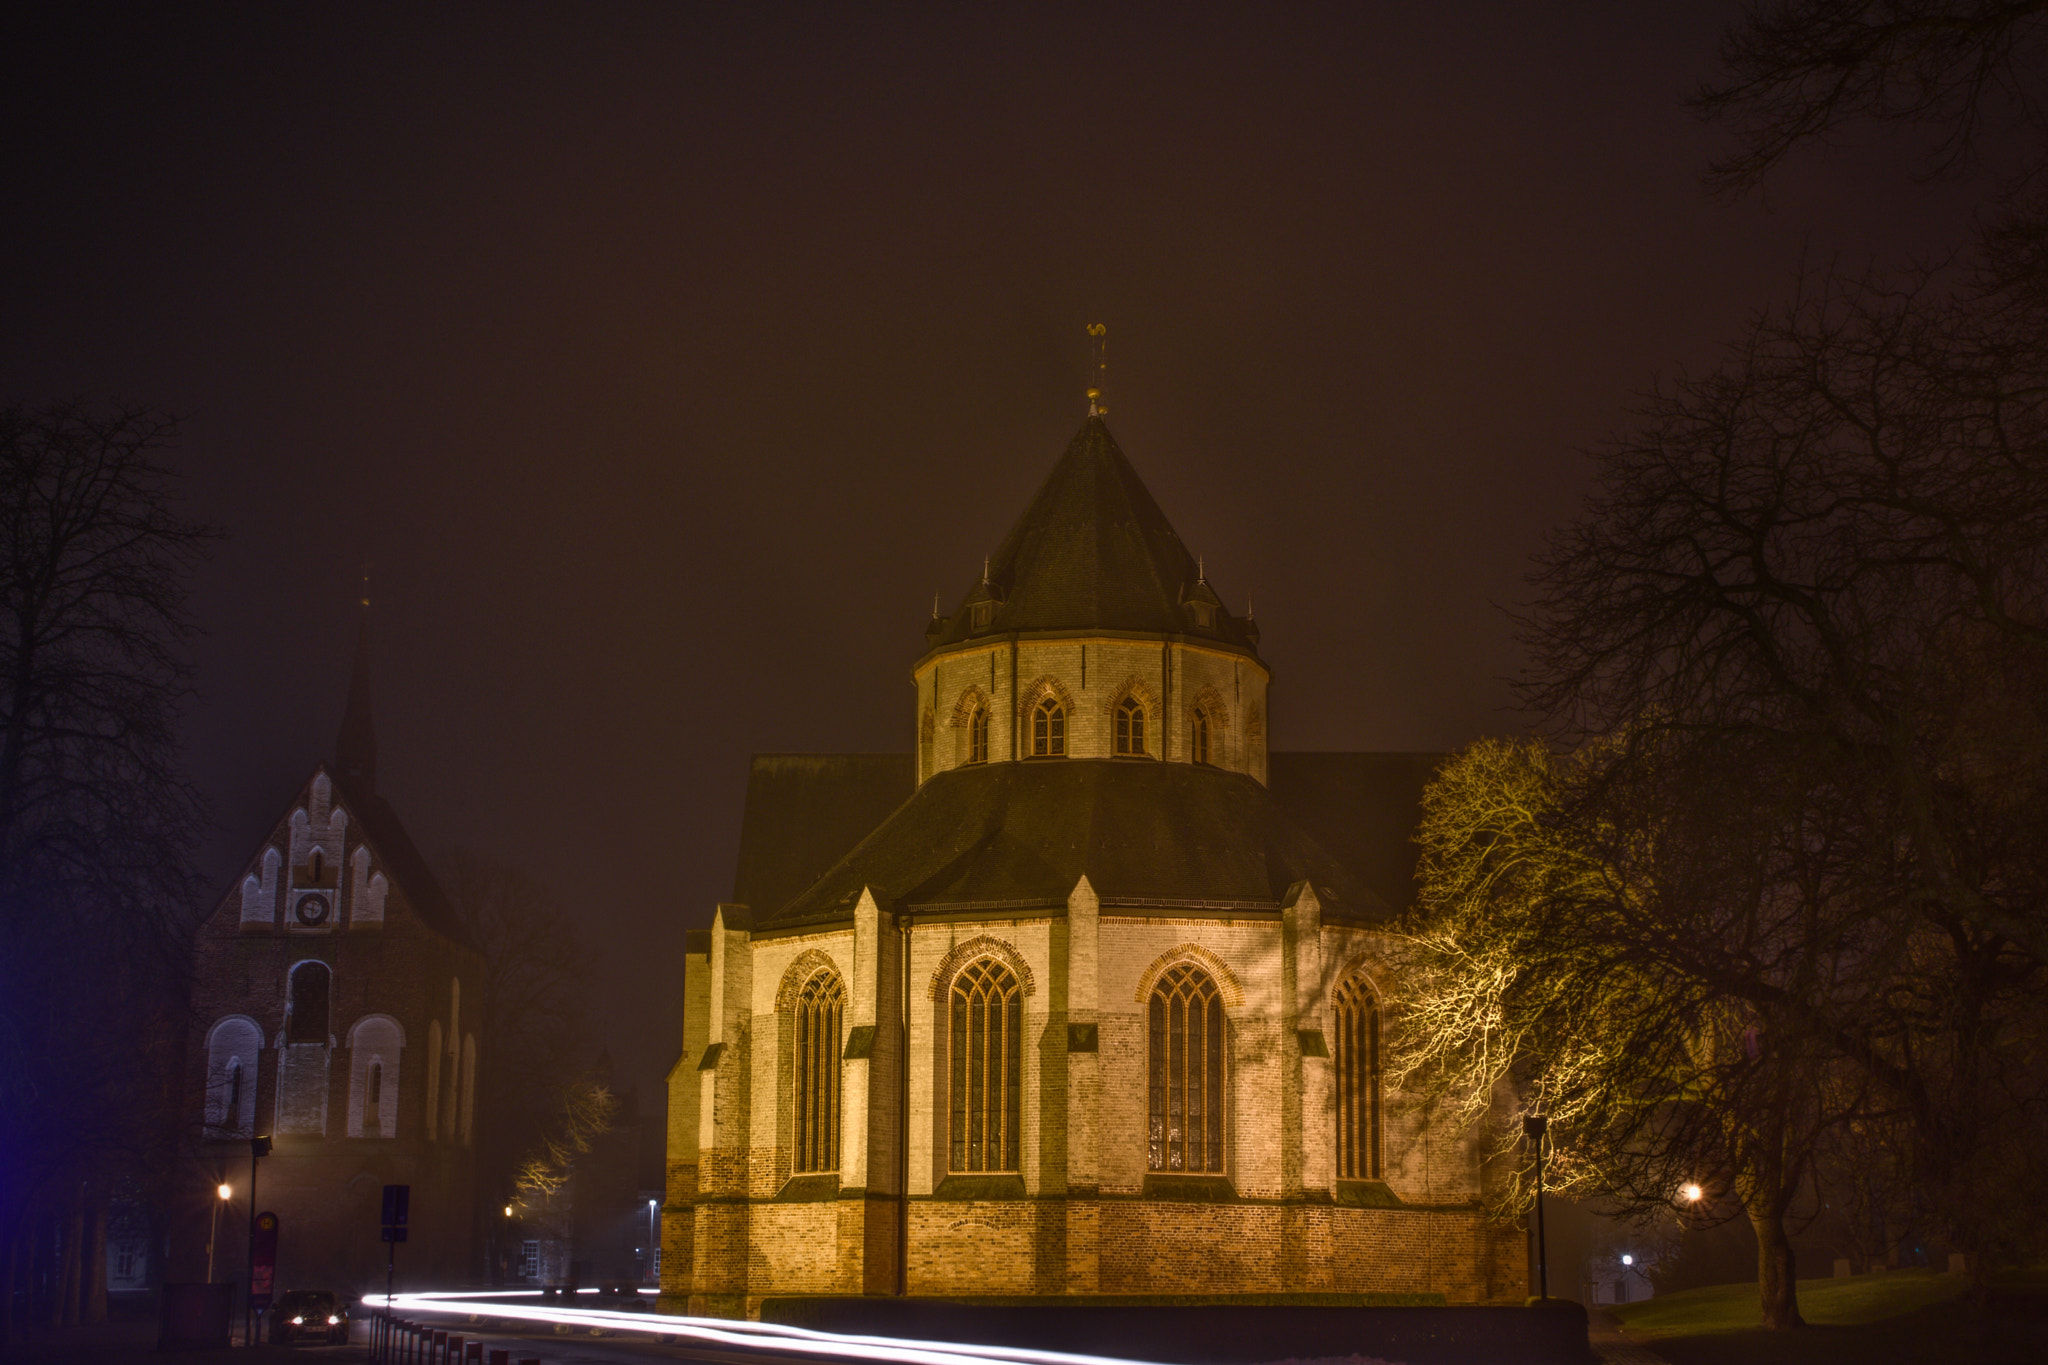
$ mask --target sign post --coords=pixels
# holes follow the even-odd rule
[[[257,1163],[260,1158],[269,1155],[272,1149],[272,1140],[267,1134],[250,1138],[251,1172],[249,1199],[250,1219],[248,1245],[248,1298],[245,1322],[245,1346],[254,1346],[256,1305],[255,1292],[256,1258],[259,1217],[257,1211]],[[270,1215],[272,1252],[274,1257],[276,1221],[274,1215]],[[268,1302],[268,1279],[266,1278],[266,1307]]]
[[[386,1184],[382,1191],[382,1221],[381,1240],[387,1244],[387,1291],[383,1324],[384,1340],[388,1343],[390,1330],[395,1273],[395,1246],[406,1241],[409,1215],[409,1184]]]

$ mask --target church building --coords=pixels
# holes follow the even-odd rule
[[[173,1278],[201,1280],[210,1257],[215,1280],[244,1280],[251,1137],[270,1136],[273,1149],[259,1161],[256,1209],[278,1215],[274,1289],[383,1290],[387,1266],[381,1228],[383,1185],[410,1186],[409,1239],[396,1250],[400,1282],[458,1283],[472,1272],[475,1089],[481,1038],[464,990],[481,986],[483,959],[404,827],[377,789],[377,745],[371,717],[366,615],[333,762],[318,764],[197,934],[193,982],[196,1015],[187,1061],[188,1170],[234,1190],[231,1206],[188,1210],[185,1233],[173,1242]]]
[[[684,1046],[670,1085],[663,1303],[695,1313],[751,1317],[764,1297],[789,1294],[1042,1295],[1425,1293],[1456,1303],[1517,1300],[1527,1291],[1523,1234],[1486,1220],[1479,1135],[1428,1126],[1390,1103],[1382,1079],[1380,999],[1390,970],[1384,926],[1412,900],[1418,803],[1436,754],[1268,752],[1269,674],[1254,621],[1231,612],[1094,411],[952,615],[934,616],[912,669],[915,748],[909,755],[762,755],[751,773],[733,899],[686,945]]]

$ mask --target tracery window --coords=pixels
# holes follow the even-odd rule
[[[988,709],[985,704],[975,708],[969,723],[969,763],[985,763],[988,758]]]
[[[382,1095],[383,1067],[381,1061],[369,1063],[362,1126],[365,1131],[382,1131]]]
[[[1208,973],[1185,961],[1167,969],[1156,984],[1149,999],[1149,1097],[1148,1168],[1155,1171],[1223,1172],[1225,1022],[1219,990]]]
[[[816,1172],[837,1170],[841,1083],[840,1057],[845,993],[837,974],[822,970],[807,981],[798,995],[794,1012],[795,1048],[795,1171]]]
[[[1065,709],[1055,698],[1047,697],[1039,702],[1033,711],[1032,726],[1032,753],[1033,757],[1065,756]]]
[[[955,977],[950,994],[950,1103],[951,1117],[950,1170],[958,1172],[1013,1172],[1019,1170],[1020,1087],[1022,1050],[1021,991],[1017,977],[997,959],[983,958],[969,964]]]
[[[1145,735],[1146,715],[1143,706],[1134,698],[1127,697],[1118,703],[1115,713],[1115,739],[1114,752],[1119,755],[1145,755]]]
[[[1338,1177],[1342,1179],[1378,1179],[1382,1177],[1381,1144],[1380,1018],[1377,999],[1363,977],[1354,976],[1341,986],[1335,996],[1336,1031],[1334,1057],[1337,1119]]]
[[[1191,742],[1191,752],[1193,761],[1200,764],[1208,764],[1212,763],[1211,754],[1210,723],[1207,711],[1198,708],[1193,712]]]
[[[327,1043],[330,1037],[329,1024],[330,972],[324,963],[310,961],[301,963],[290,974],[287,1039],[289,1043]]]

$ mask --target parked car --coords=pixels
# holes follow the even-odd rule
[[[272,1307],[272,1341],[278,1344],[291,1344],[301,1340],[313,1339],[336,1343],[347,1342],[349,1328],[346,1308],[333,1291],[300,1289],[285,1292]]]

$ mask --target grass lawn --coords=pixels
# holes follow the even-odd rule
[[[2031,1365],[2048,1359],[2048,1319],[2040,1309],[2048,1274],[2038,1270],[1998,1283],[1992,1311],[1979,1313],[1960,1300],[1968,1285],[1963,1279],[1926,1271],[1902,1271],[1835,1279],[1801,1280],[1799,1306],[1809,1326],[1800,1332],[1772,1333],[1761,1330],[1757,1290],[1753,1283],[1688,1290],[1613,1310],[1630,1334],[1676,1365],[1807,1365],[1894,1365]]]

